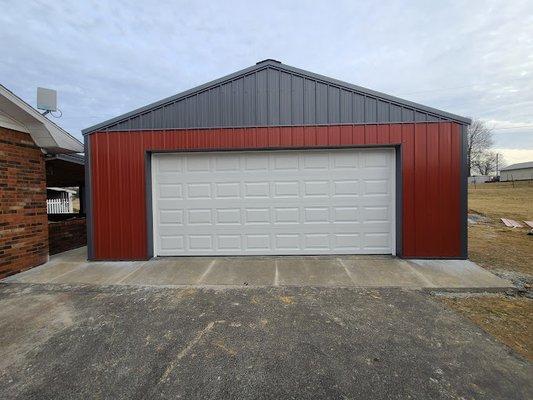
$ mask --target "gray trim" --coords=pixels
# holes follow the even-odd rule
[[[65,162],[70,162],[81,165],[85,165],[85,158],[83,155],[77,154],[57,154],[49,157],[47,156],[44,161],[58,160],[67,161]],[[84,142],[84,151],[85,149],[85,140]]]
[[[120,130],[109,129],[105,131],[106,133],[123,132],[133,133],[137,132],[156,131],[174,131],[177,129],[189,131],[202,130],[236,129],[268,128],[269,127],[281,128],[302,127],[327,127],[332,125],[330,124],[313,124],[309,125],[279,125],[273,126],[271,125],[243,126],[234,127],[228,126],[200,127],[176,128],[149,129],[141,128],[131,128]],[[354,125],[361,126],[374,125],[372,126],[380,125],[415,124],[418,122],[410,121],[391,121],[389,122],[373,122],[351,123],[343,123],[333,124],[336,126],[352,126]],[[447,122],[457,122],[455,121],[449,121],[442,120],[438,121],[420,121],[417,123],[431,124]],[[96,132],[91,132],[85,135],[89,135]]]
[[[327,125],[368,123],[383,123],[401,120],[403,122],[434,122],[449,120],[469,125],[470,119],[362,87],[282,64],[275,61],[268,60],[258,64],[140,108],[82,130],[84,135],[99,130],[170,129],[278,126],[299,126],[321,124]],[[315,107],[305,107],[314,103]]]
[[[151,170],[152,166],[152,152],[148,150],[145,153],[145,190],[146,212],[146,216],[147,254],[147,259],[153,258],[154,254],[153,247],[153,216],[152,193],[152,174]]]
[[[396,183],[395,181],[396,195],[395,203],[396,209],[396,222],[395,220],[396,226],[395,225],[396,232],[396,256],[402,258],[403,254],[403,228],[402,230],[403,224],[403,176],[402,165],[403,149],[402,145],[397,145],[395,148],[395,153],[396,169],[395,173]]]
[[[467,126],[461,126],[461,136],[462,144],[461,148],[460,193],[460,214],[461,236],[461,258],[468,259],[468,220],[467,222],[468,214],[468,178],[469,172],[467,154]]]
[[[403,239],[402,235],[403,217],[402,208],[403,204],[402,200],[403,196],[402,175],[402,144],[378,144],[376,145],[331,146],[319,147],[291,147],[255,148],[251,149],[233,148],[211,149],[183,149],[177,150],[173,149],[163,150],[147,150],[145,154],[145,179],[146,183],[145,188],[147,224],[147,252],[148,258],[154,258],[153,247],[153,215],[151,169],[152,154],[179,153],[200,153],[235,152],[274,151],[331,150],[336,150],[370,148],[381,148],[394,149],[396,162],[395,169],[395,183],[396,191],[395,195],[396,215],[395,221],[396,243],[396,256],[403,259]],[[195,256],[175,256],[178,257],[197,257]]]
[[[91,166],[91,150],[89,137],[85,136],[84,139],[85,168],[85,202],[86,218],[87,240],[87,248],[88,260],[94,260],[94,251],[93,228],[92,196],[92,190],[91,179],[92,175]]]
[[[156,149],[148,150],[151,154],[180,153],[195,153],[199,152],[206,153],[229,152],[245,152],[268,151],[289,151],[296,150],[294,151],[310,150],[308,151],[317,150],[334,150],[366,148],[395,148],[399,146],[398,144],[373,144],[369,145],[346,145],[324,146],[309,146],[287,147],[265,147],[245,148],[239,147],[235,148],[231,147],[223,148],[198,148],[182,149],[184,148],[176,149]]]

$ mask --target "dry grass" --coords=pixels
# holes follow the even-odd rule
[[[483,267],[501,273],[509,272],[526,280],[530,280],[533,275],[533,236],[527,235],[528,228],[506,228],[499,218],[510,218],[520,221],[533,219],[533,182],[516,182],[514,186],[510,183],[483,184],[469,187],[469,212],[479,214],[488,218],[484,221],[469,225],[469,258]],[[533,337],[532,332],[533,300],[526,297],[515,297],[502,295],[494,296],[471,296],[465,297],[439,297],[445,304],[464,315],[489,333],[532,361]]]
[[[501,226],[492,224],[478,224],[469,226],[469,258],[473,261],[487,269],[492,270],[504,270],[511,271],[523,274],[533,275],[533,236],[528,236],[525,229],[516,229],[506,228],[500,222]]]
[[[439,298],[442,302],[457,311],[463,314],[487,332],[496,337],[496,338],[527,358],[533,361],[533,338],[532,334],[533,330],[533,326],[531,317],[533,314],[533,300],[521,297],[507,297],[503,295],[495,296],[449,297]]]
[[[488,269],[507,270],[524,274],[533,275],[533,236],[527,235],[528,228],[507,228],[499,219],[503,217],[514,219],[519,221],[528,220],[533,220],[533,182],[516,182],[514,189],[511,183],[505,183],[485,184],[469,187],[469,206],[470,212],[480,214],[490,219],[486,222],[469,225],[469,257],[475,262]]]
[[[533,219],[533,181],[520,181],[513,184],[509,182],[473,185],[469,185],[468,194],[469,209],[474,212],[479,213],[498,220],[501,218],[509,218],[519,220],[529,220]]]

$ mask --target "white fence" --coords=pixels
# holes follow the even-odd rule
[[[47,199],[47,213],[50,214],[56,214],[71,213],[73,212],[72,207],[72,201],[71,203],[67,197],[67,199],[63,198],[58,198],[60,199]]]

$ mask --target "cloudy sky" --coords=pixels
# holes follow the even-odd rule
[[[37,85],[56,89],[63,117],[54,121],[81,139],[83,128],[246,67],[266,58],[275,58],[287,64],[384,92],[458,114],[483,119],[495,128],[495,148],[502,152],[509,163],[533,160],[533,2],[529,0],[483,1],[327,1],[141,1],[38,1],[0,0],[0,45],[3,51],[0,66],[0,82],[34,106]]]

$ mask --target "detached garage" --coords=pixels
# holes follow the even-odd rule
[[[88,251],[91,260],[131,260],[162,256],[236,255],[390,254],[405,257],[438,258],[467,258],[465,132],[469,119],[291,67],[272,60],[266,60],[246,69],[126,114],[84,130],[87,159]]]

